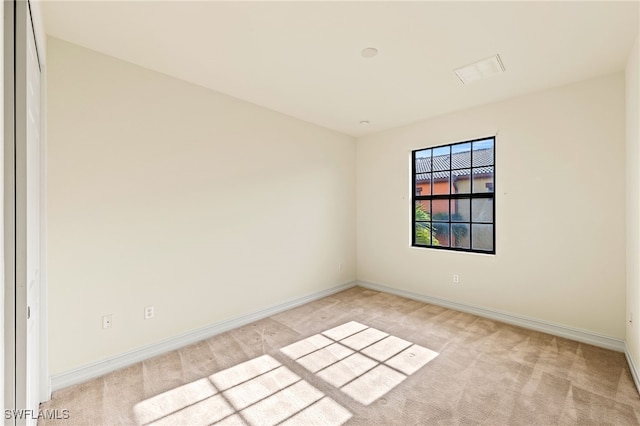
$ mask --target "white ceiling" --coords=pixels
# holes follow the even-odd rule
[[[46,30],[49,35],[350,135],[359,136],[399,126],[445,113],[622,70],[638,31],[639,2],[336,2],[329,2],[89,1],[64,2],[45,0],[42,7]],[[503,74],[464,87],[452,70],[456,68],[499,53],[506,70]],[[376,47],[380,52],[375,58],[365,59],[359,55],[365,47]],[[366,119],[372,123],[365,128],[358,123]]]

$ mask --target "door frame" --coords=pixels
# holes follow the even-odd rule
[[[39,402],[48,400],[51,394],[50,381],[48,370],[46,276],[46,199],[45,152],[46,144],[45,123],[46,99],[44,61],[44,33],[38,5],[27,0],[3,1],[4,13],[4,147],[4,171],[3,175],[4,203],[3,219],[4,233],[4,396],[4,409],[26,409],[27,395],[27,354],[26,333],[27,329],[26,256],[27,222],[26,183],[26,132],[27,128],[26,107],[27,80],[26,71],[28,18],[32,25],[40,63],[41,92],[40,101],[41,133],[39,165],[40,173],[40,217],[39,230],[41,237],[39,250],[40,254],[40,309],[38,313],[40,333],[40,350],[37,355],[39,368],[39,389],[33,390]]]
[[[15,245],[16,232],[15,227],[15,174],[14,169],[15,147],[15,123],[14,119],[15,111],[15,93],[14,66],[15,52],[14,41],[15,37],[14,18],[15,5],[11,2],[5,1],[3,5],[4,9],[4,17],[3,28],[4,34],[3,59],[4,71],[4,144],[3,148],[4,154],[3,192],[4,202],[3,208],[4,244],[4,379],[4,409],[16,409],[16,379],[15,372],[16,368],[15,327],[15,284],[16,280],[15,263],[16,250]]]

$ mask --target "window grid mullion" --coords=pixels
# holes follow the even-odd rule
[[[475,187],[473,177],[474,175],[474,154],[473,156],[474,150],[474,145],[472,142],[471,146],[470,165],[470,191],[473,195]],[[470,199],[469,214],[469,219],[471,223],[469,227],[469,247],[472,251],[474,246],[473,243],[473,203]]]
[[[469,231],[469,247],[472,251],[473,247],[473,199],[470,199],[469,206],[469,218],[470,222]],[[471,182],[472,187],[473,186],[473,182]]]
[[[416,215],[415,211],[416,197],[417,188],[416,183],[416,156],[414,152],[411,159],[412,169],[412,202],[412,232],[411,237],[412,241],[412,245],[416,245]]]
[[[457,199],[472,199],[485,198],[487,199],[494,198],[494,192],[487,192],[485,193],[479,193],[469,194],[471,193],[454,194],[446,195],[448,194],[425,195],[416,195],[414,200],[434,200]]]
[[[431,150],[430,155],[429,161],[430,163],[430,195],[433,195],[434,191],[433,174],[434,174],[433,165],[433,150]],[[430,239],[433,240],[433,238]]]

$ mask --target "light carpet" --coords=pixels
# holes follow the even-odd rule
[[[39,425],[197,424],[306,425],[444,425],[475,424],[498,425],[640,425],[640,401],[623,354],[393,295],[356,287],[86,382],[55,392],[51,401],[42,405],[41,409],[69,409],[69,420],[40,420]]]

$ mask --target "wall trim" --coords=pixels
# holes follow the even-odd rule
[[[639,371],[637,367],[630,352],[629,348],[626,341],[624,345],[625,349],[624,351],[627,362],[629,366],[632,377],[637,390],[640,394],[640,376]]]
[[[625,342],[624,340],[563,325],[545,321],[465,304],[434,297],[426,296],[408,291],[398,289],[384,285],[360,280],[356,283],[362,287],[395,295],[468,313],[518,326],[585,343],[621,352],[625,352]]]
[[[621,352],[626,356],[636,388],[640,391],[640,371],[635,364],[624,340],[554,323],[470,305],[439,298],[427,296],[367,281],[356,280],[350,282],[271,306],[255,312],[228,319],[145,346],[74,369],[51,377],[51,387],[54,391],[89,380],[145,360],[208,338],[230,330],[345,290],[358,286],[464,312],[533,330]]]
[[[339,292],[356,286],[356,280],[301,297],[292,299],[254,312],[225,320],[194,330],[148,345],[65,372],[51,376],[51,387],[54,391],[92,379],[158,355],[189,345],[235,328],[240,327],[276,314]]]

